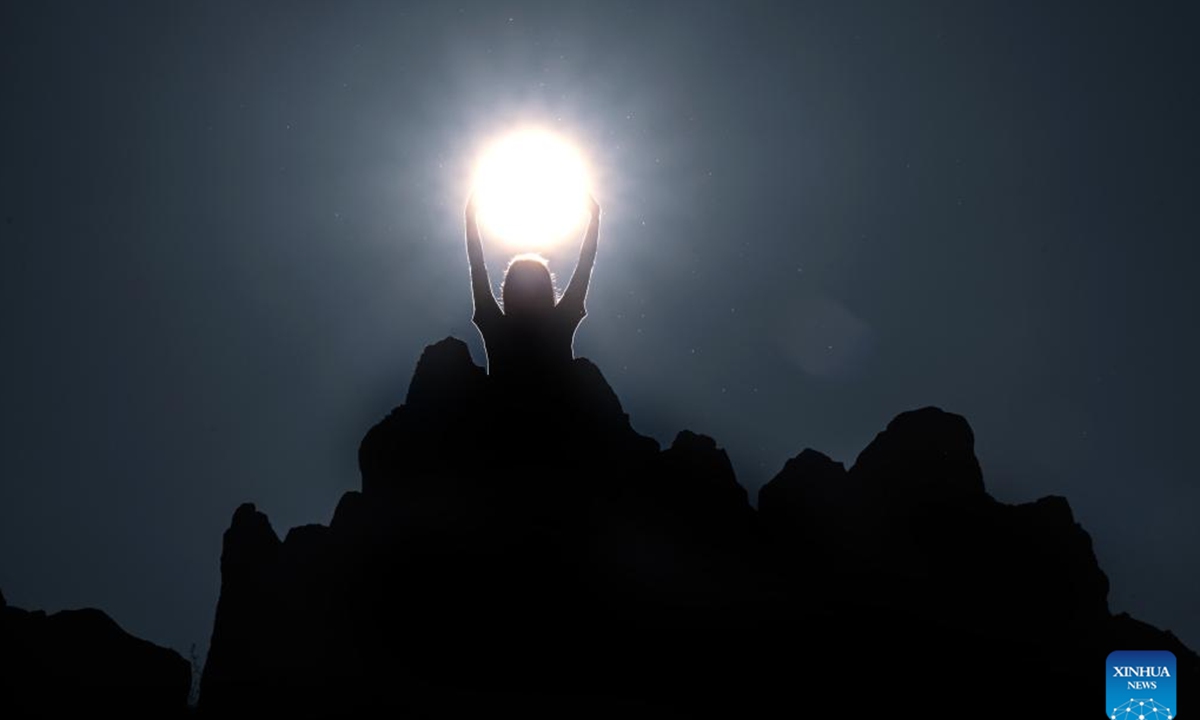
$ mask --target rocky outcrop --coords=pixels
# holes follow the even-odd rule
[[[129,635],[103,612],[95,609],[66,610],[50,614],[40,611],[28,611],[8,606],[0,595],[0,718],[128,717],[133,718],[170,718],[187,716],[192,669],[178,653]]]
[[[996,502],[984,489],[980,467],[974,455],[972,433],[964,418],[932,407],[900,414],[861,454],[849,472],[816,451],[804,450],[759,492],[759,511],[775,537],[792,547],[794,552],[814,558],[822,571],[838,578],[836,586],[846,591],[829,595],[837,603],[856,593],[888,598],[885,605],[967,626],[984,624],[1006,636],[1076,644],[1096,634],[1108,617],[1108,580],[1097,564],[1089,536],[1075,520],[1065,498],[1049,497],[1016,506]]]
[[[254,505],[247,503],[236,509],[229,529],[224,534],[221,561],[222,586],[216,614],[216,622],[201,681],[205,701],[220,705],[226,697],[241,700],[245,695],[239,687],[248,677],[267,687],[281,687],[281,679],[275,676],[276,660],[280,639],[277,632],[271,632],[262,619],[272,616],[281,605],[279,594],[281,543],[265,514],[258,512]],[[267,706],[255,710],[267,711]]]
[[[988,496],[966,419],[933,407],[900,414],[847,468],[810,449],[791,459],[751,506],[724,451],[710,438],[683,430],[667,449],[634,431],[616,396],[594,364],[580,358],[559,375],[524,384],[497,384],[472,362],[464,343],[448,338],[425,349],[403,404],[367,432],[358,451],[363,491],[344,494],[328,524],[294,528],[281,540],[255,506],[242,505],[224,537],[221,595],[198,707],[205,716],[362,717],[394,713],[443,716],[513,710],[528,714],[581,715],[763,714],[825,696],[846,704],[847,714],[897,710],[890,703],[928,688],[931,675],[909,675],[916,657],[939,659],[935,684],[980,697],[1008,697],[1012,668],[1061,689],[1059,704],[1040,708],[1073,712],[1092,700],[1106,654],[1127,646],[1174,648],[1190,679],[1200,678],[1200,660],[1169,634],[1108,611],[1108,582],[1065,498],[1050,497],[1016,506]]]

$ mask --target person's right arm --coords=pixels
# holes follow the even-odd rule
[[[474,310],[472,319],[477,326],[481,325],[481,319],[484,323],[502,314],[491,288],[487,272],[477,220],[475,203],[473,196],[468,201],[466,212],[466,231],[467,253],[469,262]]]

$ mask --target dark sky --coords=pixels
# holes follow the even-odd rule
[[[636,429],[666,444],[684,427],[716,437],[752,495],[792,456],[811,446],[847,463],[900,411],[935,404],[970,420],[989,492],[1008,503],[1065,494],[1112,581],[1111,603],[1200,647],[1199,488],[1192,449],[1200,432],[1196,298],[1199,104],[1196,3],[666,3],[557,1],[540,3],[99,3],[7,2],[0,6],[0,324],[0,586],[11,603],[30,608],[102,607],[130,632],[173,648],[206,647],[219,586],[221,535],[238,503],[255,501],[278,529],[329,520],[341,492],[358,487],[356,448],[363,433],[401,400],[422,347],[453,334],[484,359],[471,315],[461,217],[470,167],[481,144],[524,122],[541,122],[576,140],[596,165],[604,215],[599,256],[575,352],[595,360],[622,399]],[[549,258],[558,276],[569,276],[575,247]]]

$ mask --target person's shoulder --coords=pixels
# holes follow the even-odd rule
[[[497,308],[485,308],[481,309],[477,308],[473,314],[472,321],[481,331],[486,332],[497,329],[503,324],[504,316],[502,312]]]

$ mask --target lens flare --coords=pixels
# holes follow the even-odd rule
[[[479,223],[486,234],[515,249],[526,250],[542,250],[579,233],[586,221],[588,185],[586,165],[580,153],[562,138],[543,130],[525,130],[503,138],[486,151],[477,165],[473,185]]]

